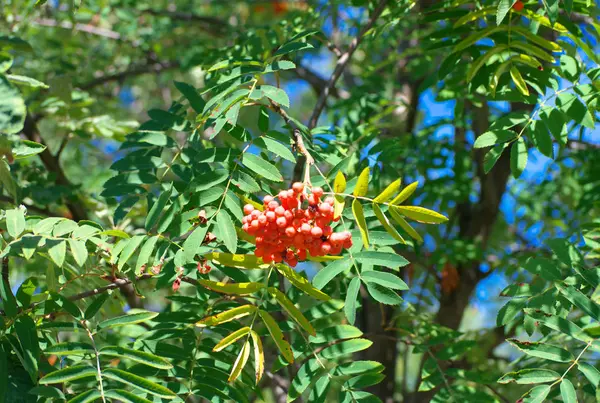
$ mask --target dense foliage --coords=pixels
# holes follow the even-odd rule
[[[60,401],[179,402],[211,401],[482,402],[600,401],[600,266],[600,220],[600,138],[596,125],[600,107],[599,6],[591,0],[482,0],[183,1],[42,1],[6,0],[0,4],[0,256],[0,402]]]

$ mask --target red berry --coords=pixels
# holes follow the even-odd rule
[[[276,220],[276,216],[275,212],[271,211],[267,211],[265,214],[266,217],[269,222],[274,222]]]
[[[276,221],[276,223],[279,228],[283,228],[287,226],[287,219],[286,221],[285,217],[278,217]]]
[[[312,194],[316,195],[315,196],[315,197],[320,198],[323,194],[324,193],[322,188],[320,187],[315,187],[313,188],[312,189]]]
[[[273,201],[274,198],[272,196],[268,195],[263,198],[263,201],[266,206],[267,205],[272,201]]]
[[[294,237],[296,235],[296,231],[294,227],[290,226],[285,229],[286,236],[287,235],[289,237]]]
[[[243,209],[244,213],[244,214],[248,215],[249,214],[256,209],[254,207],[252,204],[246,204]]]
[[[524,6],[524,3],[521,1],[516,1],[512,7],[515,11],[519,12],[519,11],[523,10]]]
[[[300,182],[294,182],[292,186],[293,191],[297,193],[302,193],[302,192],[304,189],[304,184]]]

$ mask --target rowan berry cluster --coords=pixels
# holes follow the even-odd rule
[[[353,245],[351,235],[348,231],[334,233],[330,225],[334,221],[338,221],[340,217],[334,218],[334,197],[328,197],[322,200],[323,189],[319,187],[313,187],[310,193],[306,192],[303,183],[295,182],[290,190],[283,190],[277,195],[279,202],[272,196],[268,195],[264,197],[264,211],[260,211],[250,204],[244,206],[243,230],[251,236],[255,236],[256,244],[255,255],[262,258],[265,263],[279,263],[284,261],[294,268],[299,261],[306,260],[307,252],[312,256],[339,255],[343,248],[349,248]]]

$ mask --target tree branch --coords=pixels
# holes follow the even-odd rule
[[[73,186],[66,176],[57,158],[47,148],[39,154],[40,159],[48,171],[54,173],[56,176],[56,184],[67,187],[71,187]],[[39,133],[37,126],[36,121],[29,113],[26,117],[23,132],[27,139],[41,144],[46,145],[44,140]],[[76,221],[87,219],[88,215],[81,200],[77,200],[75,201],[66,201],[66,205],[70,211],[73,218]]]
[[[199,28],[200,28],[213,36],[217,36],[217,34],[222,34],[226,29],[229,24],[224,20],[215,17],[203,16],[185,12],[162,10],[149,9],[143,11],[144,13],[159,17],[167,17],[175,20],[199,23]]]
[[[316,104],[309,121],[308,127],[311,129],[316,127],[319,118],[325,106],[327,99],[331,93],[337,81],[348,64],[351,58],[363,39],[366,32],[371,29],[384,10],[388,0],[380,0],[380,1],[370,17],[367,23],[360,31],[356,37],[352,41],[345,52],[340,56],[333,72],[329,79]]]
[[[150,64],[136,66],[130,69],[117,73],[104,75],[91,80],[78,86],[80,89],[88,91],[97,86],[113,81],[120,81],[130,77],[136,76],[149,73],[153,73],[158,74],[162,72],[180,67],[180,63],[173,61],[166,61],[164,62],[158,62]]]
[[[117,40],[123,39],[119,33],[110,29],[102,28],[89,24],[76,23],[75,25],[68,21],[64,21],[60,22],[53,19],[45,18],[39,18],[31,21],[27,21],[28,24],[49,27],[61,28],[69,30],[73,30],[107,38]],[[21,17],[17,15],[17,21],[22,21]]]

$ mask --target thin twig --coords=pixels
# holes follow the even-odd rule
[[[327,99],[336,83],[351,59],[354,53],[362,41],[366,32],[370,30],[384,10],[388,0],[380,0],[380,1],[375,10],[374,10],[367,23],[360,31],[357,36],[353,39],[347,49],[339,58],[335,68],[317,102],[310,118],[308,127],[311,129],[316,127],[319,118],[325,106]]]
[[[64,21],[60,22],[56,20],[47,18],[40,18],[33,20],[27,21],[27,24],[42,26],[47,27],[52,27],[72,30],[116,40],[122,40],[121,35],[117,32],[110,29],[103,28],[88,24],[77,23],[74,25],[68,21]],[[18,15],[15,20],[20,21],[24,20]]]
[[[166,61],[164,62],[160,62],[136,66],[127,70],[117,73],[104,75],[91,80],[78,86],[81,89],[86,91],[92,89],[97,86],[113,81],[120,81],[132,76],[136,76],[149,73],[153,73],[157,74],[162,72],[180,67],[180,63],[173,61]]]
[[[104,394],[104,390],[100,362],[99,353],[92,333],[88,327],[85,320],[81,320],[81,324],[85,330],[91,342],[92,347],[94,351],[96,360],[96,366],[98,378],[99,387],[100,395],[102,402],[106,402]]]

